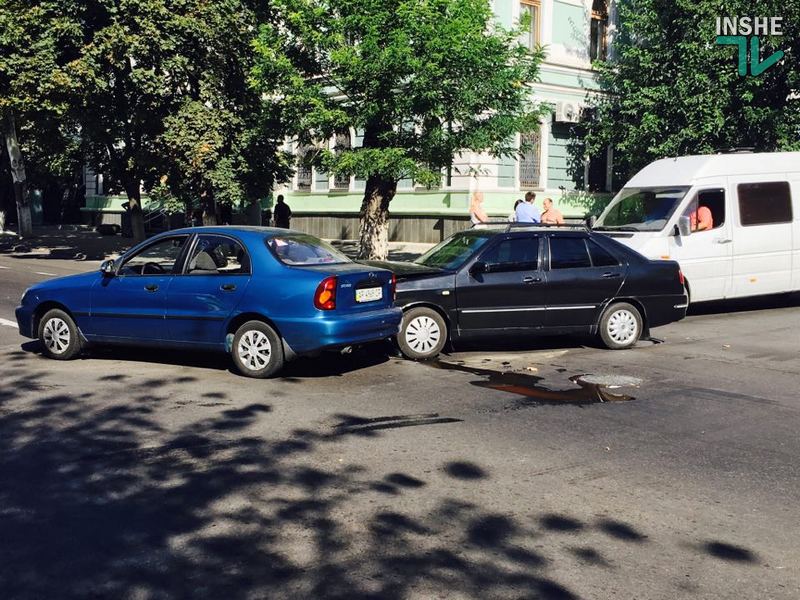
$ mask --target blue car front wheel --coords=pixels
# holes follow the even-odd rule
[[[44,355],[50,358],[58,360],[68,360],[73,358],[81,352],[81,341],[78,329],[74,321],[64,310],[52,309],[43,315],[39,322],[38,335]]]
[[[265,322],[252,320],[245,323],[236,331],[232,344],[231,353],[234,362],[239,372],[246,376],[256,378],[267,378],[277,373],[283,367],[284,361],[283,350],[280,336]]]

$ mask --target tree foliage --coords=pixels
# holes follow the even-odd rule
[[[386,253],[386,216],[399,179],[407,177],[426,184],[436,183],[457,152],[488,150],[497,156],[519,152],[513,141],[516,132],[538,128],[544,109],[532,101],[530,85],[537,80],[543,49],[528,50],[520,42],[520,31],[500,28],[487,0],[401,0],[390,4],[379,0],[279,0],[274,3],[280,25],[263,25],[256,47],[259,57],[253,80],[270,94],[276,82],[287,124],[301,146],[316,145],[319,149],[311,155],[318,166],[334,174],[355,175],[367,180],[361,215],[362,257],[383,257]],[[327,149],[323,143],[335,134],[352,128],[363,133],[363,147]]]
[[[759,151],[800,150],[800,3],[774,0],[629,0],[619,3],[619,30],[612,49],[612,60],[596,65],[605,95],[595,98],[594,117],[590,123],[589,148],[596,153],[609,144],[614,148],[615,164],[623,181],[651,161],[662,157],[719,152],[727,148],[752,147]],[[783,37],[761,38],[762,60],[779,48],[786,52],[784,60],[758,77],[738,75],[736,48],[716,44],[716,19],[721,16],[783,16]]]

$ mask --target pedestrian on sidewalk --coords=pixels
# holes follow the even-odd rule
[[[488,222],[489,219],[482,206],[484,198],[482,192],[478,191],[473,193],[470,208],[470,219],[473,226],[479,224]]]
[[[525,194],[525,200],[516,207],[516,221],[522,223],[541,223],[541,218],[538,208],[533,203],[535,199],[535,193],[530,191]]]
[[[522,199],[517,199],[514,204],[514,207],[511,213],[509,214],[508,219],[509,222],[517,222],[516,211],[518,207],[523,201]]]
[[[274,211],[274,215],[275,227],[289,229],[290,227],[290,221],[292,216],[292,212],[289,206],[285,203],[283,195],[277,195],[277,202]]]

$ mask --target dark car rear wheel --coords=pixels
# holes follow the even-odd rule
[[[73,320],[65,311],[58,309],[51,309],[39,320],[38,337],[42,345],[44,355],[50,358],[58,360],[69,360],[75,357],[80,353],[82,344],[77,326]]]
[[[601,317],[600,324],[600,336],[604,344],[610,349],[625,349],[634,346],[640,338],[643,328],[643,319],[638,309],[629,303],[617,302],[608,306]]]
[[[283,367],[284,361],[283,349],[280,337],[274,329],[262,321],[247,321],[235,333],[231,351],[233,360],[239,372],[246,376],[256,378],[267,378],[277,373]]]
[[[442,316],[434,310],[426,307],[417,307],[405,312],[397,339],[398,344],[403,355],[411,360],[428,360],[436,357],[444,347],[448,338],[447,324]]]

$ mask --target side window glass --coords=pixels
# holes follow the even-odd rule
[[[125,261],[119,271],[119,275],[159,275],[168,274],[172,272],[188,237],[183,236],[164,239],[143,249],[135,255]]]
[[[793,217],[792,212],[790,188],[788,182],[766,182],[762,183],[740,184],[737,187],[741,226],[751,226],[791,222]]]
[[[587,243],[593,267],[602,267],[619,266],[619,260],[616,258],[609,252],[602,247],[596,242],[590,239]]]
[[[722,226],[725,222],[726,217],[725,208],[725,193],[723,189],[700,190],[693,199],[683,214],[683,216],[689,217],[692,232],[704,231],[714,229]]]
[[[559,269],[582,268],[587,268],[592,266],[585,242],[583,237],[550,237],[550,268],[553,270]]]
[[[249,258],[245,250],[237,241],[223,236],[201,235],[188,262],[187,271],[188,275],[205,275],[250,274],[250,263]]]
[[[482,255],[480,260],[490,266],[490,270],[498,272],[503,271],[532,270],[538,269],[539,237],[524,237],[504,240],[488,250]]]

